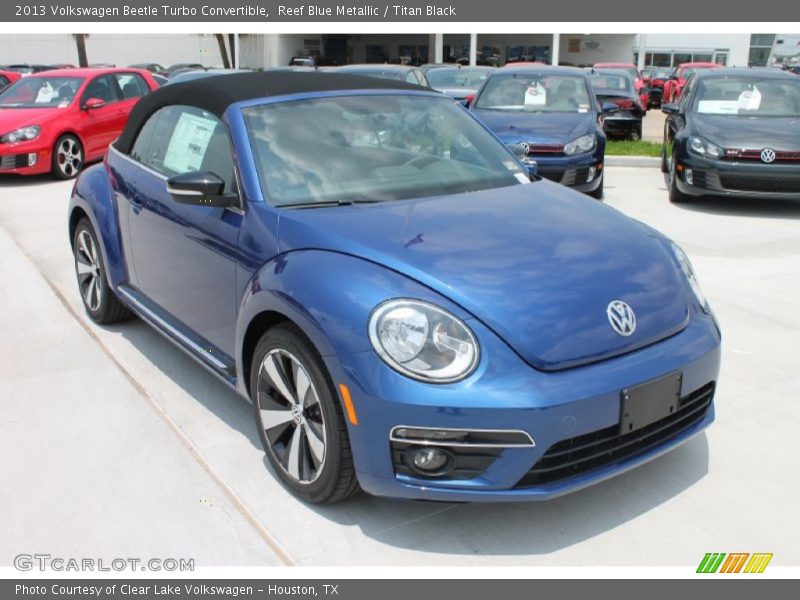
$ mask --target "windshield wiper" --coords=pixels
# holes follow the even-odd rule
[[[296,203],[292,203],[281,205],[282,208],[314,208],[336,206],[345,206],[357,204],[366,204],[382,202],[382,200],[370,199],[337,199],[339,200],[321,201],[315,201]]]

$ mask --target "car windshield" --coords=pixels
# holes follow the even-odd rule
[[[632,93],[632,85],[630,79],[620,74],[597,72],[590,75],[591,83],[598,94],[602,95],[617,94],[628,94]]]
[[[0,93],[0,107],[5,108],[64,108],[71,103],[84,79],[77,77],[28,77],[18,81]]]
[[[380,94],[336,97],[264,104],[245,108],[243,113],[262,189],[271,203],[281,206],[386,201],[468,192],[529,183],[527,172],[502,145],[461,107],[450,99],[424,96]]]
[[[698,113],[707,114],[754,117],[800,117],[800,80],[744,77],[731,77],[706,79],[698,82],[694,102],[694,108]]]
[[[478,89],[487,78],[491,71],[491,68],[441,68],[430,70],[427,75],[430,86],[437,90],[455,88],[459,88]]]
[[[511,75],[493,75],[487,81],[476,103],[476,108],[501,111],[542,112],[588,112],[591,108],[590,97],[584,78],[568,75],[528,74],[518,73]]]

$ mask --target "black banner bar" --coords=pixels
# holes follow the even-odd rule
[[[428,0],[424,1],[412,0],[349,0],[337,2],[322,0],[315,2],[292,0],[118,0],[13,0],[0,4],[0,20],[10,22],[356,22],[622,22],[783,22],[796,17],[796,13],[785,0],[760,0],[756,3],[739,0],[671,0],[660,2],[643,2],[639,0],[569,0],[565,2],[505,0]]]

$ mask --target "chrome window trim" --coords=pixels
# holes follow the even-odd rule
[[[487,429],[465,428],[437,427],[402,425],[398,425],[391,429],[389,438],[391,442],[395,442],[426,446],[466,447],[481,448],[526,448],[535,447],[536,443],[530,434],[524,430],[504,429]],[[402,428],[430,431],[451,431],[485,433],[509,433],[522,434],[528,439],[530,443],[522,444],[509,444],[471,443],[429,440],[419,440],[411,438],[404,438],[396,437],[395,431]]]

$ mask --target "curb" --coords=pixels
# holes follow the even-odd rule
[[[657,157],[629,156],[606,156],[604,160],[606,166],[639,167],[643,167],[656,168],[660,167],[661,158]]]

